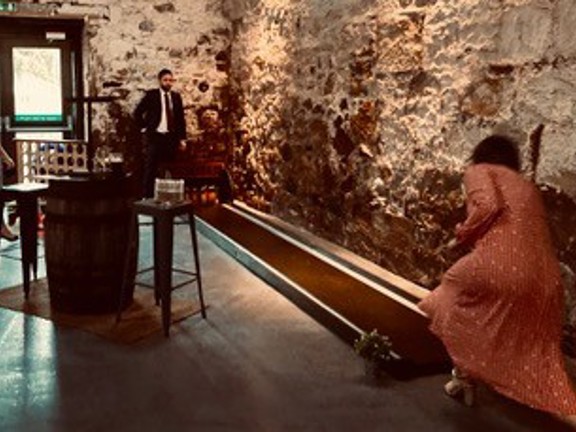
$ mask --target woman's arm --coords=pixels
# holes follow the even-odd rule
[[[488,231],[493,223],[500,214],[504,206],[503,198],[493,179],[489,166],[483,164],[468,166],[464,176],[464,183],[467,195],[467,218],[456,230],[456,237],[459,245],[472,245]]]

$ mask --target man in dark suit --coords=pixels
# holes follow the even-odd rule
[[[172,90],[174,80],[172,72],[167,69],[162,69],[158,74],[159,88],[147,91],[135,109],[134,116],[137,123],[144,135],[144,147],[145,145],[143,178],[144,184],[144,195],[152,198],[154,190],[154,182],[160,164],[173,160],[176,156],[178,148],[185,149],[186,125],[184,115],[182,99],[180,95]]]

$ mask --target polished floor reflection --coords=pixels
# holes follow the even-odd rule
[[[562,430],[561,426],[548,417],[512,403],[486,390],[482,390],[476,408],[465,408],[442,394],[441,386],[446,377],[439,375],[402,382],[390,379],[378,385],[366,379],[362,363],[350,348],[202,236],[200,242],[208,320],[203,320],[197,315],[173,326],[169,340],[158,334],[134,346],[117,345],[80,330],[54,326],[51,322],[0,308],[0,431],[12,432],[75,431],[367,431],[546,431]],[[7,287],[21,282],[19,262],[2,256],[0,260],[0,287]],[[190,257],[185,227],[178,226],[175,261],[185,266]],[[142,229],[142,265],[149,261],[150,240],[149,231]],[[1,242],[0,250],[18,255],[17,247]],[[46,274],[42,265],[39,273]]]

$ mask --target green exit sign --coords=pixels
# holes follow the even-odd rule
[[[16,4],[14,3],[10,3],[0,2],[0,12],[11,12],[16,10]]]
[[[62,122],[64,117],[60,114],[16,114],[15,117],[15,121],[19,123],[25,123],[38,122],[42,123],[53,122]]]

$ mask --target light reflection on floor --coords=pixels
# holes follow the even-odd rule
[[[468,410],[442,395],[441,388],[446,376],[432,376],[409,382],[389,382],[378,386],[365,380],[362,363],[350,348],[206,239],[200,237],[206,300],[209,306],[208,319],[190,318],[174,327],[171,340],[158,335],[134,346],[119,346],[82,331],[55,326],[49,321],[0,308],[0,432],[135,431],[248,431],[329,430],[333,432],[353,430],[419,432],[425,430],[527,432],[537,430],[562,430],[549,418],[486,392],[480,393],[481,406]],[[0,289],[22,283],[20,261],[0,257]],[[185,236],[177,236],[175,261],[186,261],[190,255]],[[141,264],[150,260],[149,230],[143,228]],[[0,251],[18,255],[18,247],[0,242]],[[46,276],[42,259],[39,264],[39,277]]]

